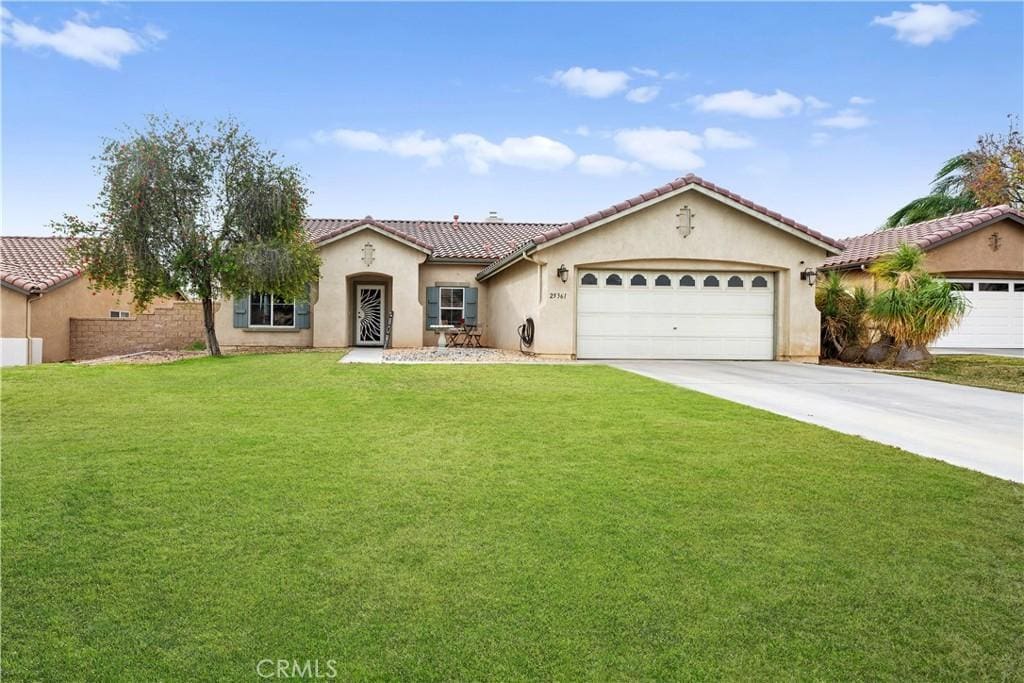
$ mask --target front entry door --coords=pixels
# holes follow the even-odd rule
[[[384,285],[357,285],[356,290],[356,330],[356,346],[383,346]]]

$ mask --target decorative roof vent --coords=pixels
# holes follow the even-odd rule
[[[485,222],[496,223],[500,223],[505,222],[503,218],[499,216],[497,211],[490,211],[488,216]]]

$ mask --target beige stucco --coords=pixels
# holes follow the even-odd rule
[[[818,357],[819,315],[813,304],[813,289],[798,278],[802,269],[814,267],[828,255],[826,247],[696,190],[685,190],[620,215],[600,226],[574,234],[572,238],[543,244],[527,258],[480,282],[476,278],[486,264],[430,262],[426,251],[369,225],[321,246],[321,276],[312,293],[311,330],[274,332],[234,329],[230,302],[221,306],[217,320],[220,340],[223,345],[343,347],[354,344],[354,297],[357,284],[381,283],[387,286],[387,309],[394,311],[392,346],[401,348],[437,344],[437,334],[426,327],[426,288],[447,285],[478,288],[478,317],[486,346],[519,349],[518,328],[528,316],[537,324],[533,352],[570,357],[575,354],[577,271],[585,267],[651,268],[705,270],[770,271],[776,273],[776,358],[813,361]],[[685,239],[678,233],[676,214],[685,203],[693,209],[696,230]],[[568,283],[558,279],[557,270],[562,263],[570,269]]]
[[[134,304],[130,295],[107,290],[91,290],[87,279],[79,277],[44,292],[29,305],[31,310],[31,337],[43,339],[43,362],[49,362],[69,360],[70,318],[108,317],[111,310],[126,310],[134,314]],[[7,287],[3,287],[0,302],[0,314],[3,337],[21,337],[26,335],[26,308],[27,295]],[[166,303],[166,300],[159,300],[157,304]]]
[[[809,361],[817,360],[819,343],[819,314],[813,303],[813,288],[799,278],[801,270],[818,265],[828,254],[824,248],[691,189],[612,220],[586,232],[543,245],[530,258],[539,263],[521,262],[497,274],[490,281],[488,319],[494,345],[510,348],[518,348],[517,326],[528,316],[535,320],[535,353],[570,356],[575,353],[576,284],[581,267],[618,267],[642,269],[743,270],[768,270],[776,273],[776,358]],[[684,239],[678,231],[676,214],[685,203],[693,210],[695,230]],[[571,271],[565,284],[557,276],[557,270],[562,263]]]
[[[952,278],[977,278],[1024,277],[1024,226],[1011,219],[1005,219],[941,244],[924,252],[924,266],[930,272]],[[845,279],[850,287],[863,286],[870,291],[876,291],[879,285],[864,268],[859,267],[842,271]],[[998,249],[993,249],[993,235],[998,235]]]

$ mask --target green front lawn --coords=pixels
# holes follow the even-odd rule
[[[44,366],[3,372],[2,665],[5,680],[257,680],[256,665],[263,659],[319,660],[322,673],[333,659],[339,680],[622,679],[1022,679],[1024,670],[1024,487],[601,366],[339,366],[334,353],[196,359],[159,366]]]
[[[1018,358],[984,355],[935,355],[927,370],[899,374],[913,377],[1020,393],[1024,393],[1024,358]]]

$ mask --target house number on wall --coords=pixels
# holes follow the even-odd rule
[[[366,243],[362,250],[362,261],[367,267],[371,266],[374,262],[374,256],[375,250],[374,246],[370,243]]]
[[[992,251],[998,251],[1001,245],[1001,238],[998,232],[995,232],[990,235],[989,240],[989,244]]]
[[[557,299],[562,300],[567,299],[567,294],[563,292],[549,292],[549,299]]]

